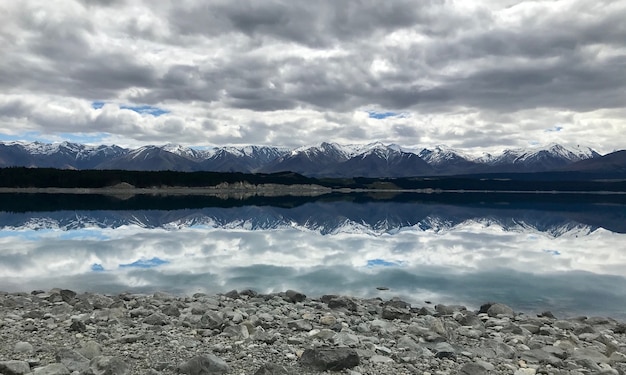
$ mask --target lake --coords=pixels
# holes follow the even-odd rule
[[[511,194],[330,194],[317,197],[288,197],[132,196],[25,194],[0,194],[0,291],[28,291],[56,287],[105,293],[166,291],[179,294],[218,293],[249,288],[263,293],[297,289],[312,297],[328,294],[389,298],[398,296],[419,306],[427,303],[462,304],[472,309],[487,301],[503,302],[518,311],[537,312],[548,310],[559,316],[600,315],[626,319],[626,197],[615,195]]]

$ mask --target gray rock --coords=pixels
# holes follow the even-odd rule
[[[70,375],[71,373],[69,369],[61,363],[54,363],[43,367],[39,367],[34,369],[33,374],[36,375]]]
[[[95,309],[103,309],[111,307],[113,305],[114,301],[113,299],[107,296],[99,294],[91,293],[87,295],[86,294],[85,298],[88,303]]]
[[[397,319],[404,320],[410,320],[411,314],[409,310],[405,308],[400,308],[391,306],[383,307],[382,314],[382,319],[393,320]]]
[[[287,290],[285,293],[285,294],[289,300],[295,303],[296,302],[301,302],[305,300],[307,296],[302,293],[292,290]]]
[[[583,359],[587,359],[593,362],[598,363],[608,363],[609,359],[602,353],[597,350],[590,348],[580,348],[575,350],[570,354],[569,358],[576,360]]]
[[[107,356],[98,356],[90,361],[89,366],[94,375],[123,375],[128,373],[129,369],[127,363],[122,359],[117,357]]]
[[[202,328],[216,329],[221,327],[224,323],[223,316],[219,312],[213,311],[208,311],[200,318],[200,324]]]
[[[486,375],[490,374],[490,371],[489,371],[481,365],[476,363],[468,363],[464,365],[463,365],[459,371],[459,375]]]
[[[169,324],[168,318],[166,314],[160,313],[154,313],[143,319],[143,323],[150,325],[161,326]]]
[[[559,367],[562,365],[562,361],[553,355],[540,349],[534,349],[522,352],[519,357],[529,363],[548,364]]]
[[[233,299],[239,299],[240,297],[240,295],[237,290],[232,290],[224,294],[224,296]]]
[[[28,342],[22,341],[18,342],[14,345],[14,351],[18,353],[23,353],[27,354],[28,353],[32,353],[34,349],[32,345]]]
[[[165,305],[161,310],[162,313],[168,316],[174,317],[178,317],[181,315],[180,311],[176,306],[172,305]]]
[[[63,301],[68,303],[70,302],[76,297],[77,293],[71,290],[67,289],[62,289],[64,290],[60,290],[59,293]]]
[[[497,303],[490,306],[487,311],[488,316],[493,317],[500,315],[512,317],[514,316],[514,312],[513,309],[506,305],[498,303]]]
[[[63,348],[56,352],[55,357],[56,361],[63,364],[68,370],[73,371],[79,371],[79,372],[87,370],[89,367],[90,360],[82,355],[77,351],[67,348]]]
[[[31,372],[28,362],[16,360],[9,360],[7,361],[0,361],[0,373],[4,375],[20,375],[27,374]]]
[[[346,332],[341,332],[333,336],[333,341],[336,345],[341,346],[353,347],[358,345],[360,341],[358,336],[357,335]]]
[[[94,341],[89,341],[81,343],[81,347],[76,351],[86,358],[90,360],[102,354],[102,348],[100,344]]]
[[[368,359],[372,363],[390,363],[395,361],[391,358],[387,356],[379,355],[374,355]]]
[[[330,299],[326,302],[329,308],[334,309],[339,309],[344,308],[350,311],[357,311],[357,304],[351,299],[347,297],[336,297]]]
[[[69,328],[70,331],[77,332],[85,332],[87,329],[85,323],[79,320],[76,320],[72,322]]]
[[[420,347],[421,346],[410,337],[406,335],[399,338],[396,345],[398,348],[411,350],[414,351],[418,351]]]
[[[303,319],[298,319],[300,320],[295,320],[287,322],[287,326],[292,329],[299,331],[309,331],[313,329],[313,327],[310,321]]]
[[[263,365],[253,374],[256,375],[290,375],[293,373],[290,371],[284,366],[283,366],[276,364],[271,363],[267,363]]]
[[[206,354],[204,355],[198,355],[179,365],[178,370],[181,373],[191,375],[218,374],[230,372],[230,368],[224,360],[212,354]]]
[[[360,357],[354,349],[344,348],[323,349],[315,348],[313,349],[306,349],[303,353],[300,359],[301,365],[312,368],[319,371],[327,371],[325,370],[336,371],[352,368],[360,364]]]

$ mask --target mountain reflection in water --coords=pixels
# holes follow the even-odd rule
[[[106,292],[167,290],[174,293],[225,292],[231,289],[251,288],[264,292],[298,289],[312,296],[330,293],[388,298],[398,295],[420,306],[425,299],[438,303],[461,303],[473,308],[485,301],[500,301],[526,311],[550,310],[563,315],[606,315],[626,318],[626,205],[612,200],[581,203],[579,198],[513,200],[509,197],[468,199],[463,202],[404,195],[395,199],[377,199],[362,195],[314,198],[244,202],[180,200],[178,206],[172,198],[138,197],[138,201],[117,201],[109,197],[90,197],[71,200],[67,197],[13,195],[0,197],[0,203],[10,202],[10,210],[0,212],[0,290],[18,291],[55,287]],[[32,204],[40,198],[52,211]],[[389,291],[377,291],[378,286],[389,287]],[[56,202],[73,202],[64,206]]]

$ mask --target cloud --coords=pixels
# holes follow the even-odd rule
[[[193,228],[169,230],[124,226],[114,229],[89,229],[102,234],[95,236],[106,240],[62,235],[63,231],[41,231],[27,230],[0,238],[0,247],[6,249],[0,255],[0,290],[38,289],[61,286],[80,291],[87,289],[104,292],[165,290],[189,294],[201,291],[216,293],[232,289],[252,288],[264,293],[296,288],[312,296],[338,293],[369,297],[390,297],[375,289],[379,286],[390,287],[392,293],[418,305],[426,299],[442,303],[463,303],[475,308],[484,301],[497,300],[527,311],[548,309],[569,314],[598,314],[598,306],[602,306],[601,315],[623,316],[626,285],[626,258],[614,252],[623,241],[622,235],[598,229],[584,236],[551,236],[547,233],[507,230],[501,227],[477,222],[467,222],[451,231],[408,229],[389,235],[372,236],[364,233],[341,233],[324,236],[314,232],[285,228],[269,231],[251,231],[243,229]]]
[[[570,144],[586,143],[602,152],[625,148],[618,134],[626,125],[622,115],[626,82],[626,31],[621,26],[626,15],[626,4],[616,1],[537,2],[533,1],[424,2],[403,0],[388,3],[366,0],[345,4],[327,0],[317,2],[273,0],[264,2],[188,1],[159,3],[149,2],[61,0],[57,2],[22,1],[3,4],[0,14],[0,42],[4,46],[0,69],[0,133],[37,132],[52,139],[62,133],[82,132],[111,133],[110,140],[119,139],[135,144],[171,141],[195,145],[221,142],[256,143],[296,146],[329,140],[328,129],[342,129],[340,136],[350,144],[384,140],[404,145],[448,144],[457,148],[478,147],[485,151],[526,145],[544,137],[551,124],[563,124],[563,132],[550,132],[550,140]],[[115,126],[99,118],[92,102],[119,103],[120,114],[127,110],[156,115],[148,120],[124,114]],[[54,121],[41,102],[63,107],[71,102],[82,108]],[[381,123],[373,125],[356,114],[378,108],[372,116]],[[164,117],[185,125],[178,127],[164,126]],[[391,114],[407,113],[405,120]]]

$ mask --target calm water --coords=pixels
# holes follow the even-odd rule
[[[408,195],[388,196],[346,195],[315,198],[225,199],[206,197],[127,197],[0,194],[0,291],[26,291],[56,287],[112,293],[124,291],[149,292],[160,290],[188,294],[199,292],[216,293],[236,289],[251,288],[263,293],[297,288],[312,297],[330,293],[389,298],[397,295],[420,306],[427,300],[436,303],[460,303],[473,308],[487,301],[499,301],[528,312],[550,310],[559,315],[605,315],[626,319],[626,205],[621,197],[602,196],[472,195]],[[388,291],[376,290],[383,285]]]

